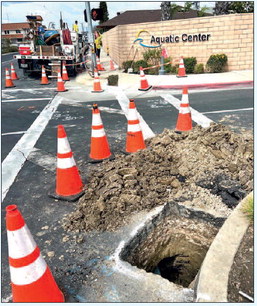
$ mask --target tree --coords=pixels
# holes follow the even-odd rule
[[[101,24],[107,21],[108,19],[109,21],[109,15],[106,2],[103,2],[101,1],[99,6],[100,10],[101,8],[103,12],[103,17],[99,22],[99,24]]]
[[[203,7],[199,10],[197,12],[198,17],[204,17],[206,12],[208,9],[209,8],[205,6]]]
[[[172,19],[175,14],[180,11],[181,11],[181,6],[175,4],[171,4],[170,9],[170,14],[171,18],[169,19]]]
[[[191,9],[194,4],[195,3],[191,2],[188,1],[184,3],[184,12],[188,12],[190,9],[191,11]]]
[[[252,1],[240,1],[242,2],[234,1],[216,1],[214,11],[215,15],[233,14],[238,13],[250,13],[254,12],[254,2]]]
[[[170,2],[165,1],[161,3],[161,7],[162,15],[161,20],[163,21],[167,20],[171,20],[171,9],[170,11],[171,6]]]

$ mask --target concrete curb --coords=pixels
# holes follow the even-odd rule
[[[235,256],[242,239],[249,225],[249,222],[242,212],[241,207],[246,200],[253,196],[253,191],[246,198],[241,201],[228,218],[223,225],[212,243],[208,251],[200,269],[196,286],[196,295],[195,302],[227,302],[227,296],[229,273]]]
[[[253,81],[241,81],[237,82],[232,82],[214,83],[195,84],[175,85],[167,85],[153,86],[154,91],[155,90],[172,89],[182,89],[183,87],[192,88],[220,88],[228,86],[239,85],[253,85]]]

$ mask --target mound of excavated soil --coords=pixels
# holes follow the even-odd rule
[[[253,189],[253,136],[250,132],[240,135],[233,132],[223,125],[213,124],[208,128],[197,126],[187,133],[177,133],[173,130],[164,129],[163,133],[147,141],[148,149],[129,155],[118,155],[114,161],[105,161],[93,169],[88,178],[88,182],[85,187],[85,194],[78,203],[76,210],[63,220],[63,227],[69,231],[88,231],[92,230],[105,231],[111,231],[126,223],[133,213],[144,210],[148,211],[157,206],[165,204],[169,199],[222,216],[228,216],[231,211],[244,196]]]

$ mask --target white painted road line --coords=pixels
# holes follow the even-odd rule
[[[1,102],[5,103],[12,102],[16,102],[31,101],[38,101],[43,100],[41,101],[46,100],[51,100],[52,98],[50,97],[48,98],[38,98],[22,99],[16,99],[2,100]]]
[[[16,144],[12,150],[7,156],[2,163],[2,199],[3,201],[15,179],[17,175],[21,169],[27,158],[33,149],[35,144],[44,130],[46,126],[56,110],[59,105],[62,101],[62,97],[57,95],[50,103],[46,105],[46,106],[26,132]]]
[[[228,110],[212,111],[208,112],[204,112],[201,114],[207,114],[222,113],[232,112],[245,111],[249,111],[254,109],[252,108],[244,108],[240,109],[236,109]]]
[[[127,118],[128,114],[129,100],[122,89],[118,88],[112,88],[108,90],[110,92],[114,94],[115,94],[116,98],[118,101],[120,105],[122,110]],[[146,139],[154,137],[155,135],[154,133],[142,117],[137,110],[138,117],[142,131],[144,139]]]
[[[16,92],[20,91],[25,92],[34,93],[36,91],[52,90],[56,90],[56,87],[52,88],[44,87],[38,87],[36,88],[24,88],[8,89],[3,89],[2,91],[3,93],[7,92],[11,93],[12,92]],[[69,87],[71,88],[67,88],[70,90],[81,89],[81,87]]]
[[[209,127],[211,122],[213,122],[213,121],[201,113],[195,110],[191,107],[190,107],[192,119],[195,122],[205,128]],[[169,94],[162,94],[161,97],[171,104],[176,108],[179,110],[181,101],[173,96]]]
[[[3,136],[10,135],[14,135],[23,134],[27,131],[19,131],[17,132],[12,132],[4,133],[0,134]]]

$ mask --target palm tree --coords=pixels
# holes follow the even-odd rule
[[[162,15],[161,20],[163,21],[172,19],[171,18],[171,12],[170,10],[171,6],[170,2],[165,1],[161,3],[161,7]]]

